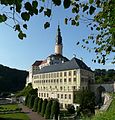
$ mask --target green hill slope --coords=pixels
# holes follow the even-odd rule
[[[113,100],[109,108],[106,112],[96,114],[93,118],[89,119],[83,119],[86,120],[115,120],[115,98],[113,96]]]
[[[26,71],[19,70],[10,68],[2,65],[0,65],[0,92],[15,92],[24,88],[26,80],[26,78],[28,74],[28,72]]]

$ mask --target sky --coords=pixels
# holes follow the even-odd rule
[[[54,54],[55,41],[57,30],[58,23],[60,26],[63,43],[63,55],[71,60],[74,54],[75,54],[78,59],[84,58],[83,59],[83,61],[92,69],[115,69],[115,65],[111,64],[109,61],[104,65],[92,62],[92,58],[96,55],[92,52],[90,53],[79,46],[76,46],[76,43],[84,38],[88,38],[87,37],[91,32],[86,26],[86,25],[81,23],[79,27],[75,27],[70,25],[65,25],[64,23],[64,19],[65,15],[67,17],[70,13],[62,8],[57,8],[57,6],[54,10],[51,21],[51,27],[45,30],[43,27],[43,25],[48,19],[42,15],[39,15],[31,18],[31,20],[27,23],[28,25],[28,29],[26,32],[27,36],[24,40],[20,40],[17,36],[17,32],[8,26],[4,24],[0,24],[0,64],[13,68],[19,69],[22,70],[28,70],[31,66],[36,60],[43,60],[47,58],[50,54]]]

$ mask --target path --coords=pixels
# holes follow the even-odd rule
[[[23,112],[29,116],[30,120],[47,120],[40,115],[36,113],[38,112],[34,112],[30,109],[22,104],[19,104],[19,107],[22,108],[22,112]]]

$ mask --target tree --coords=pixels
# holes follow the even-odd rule
[[[42,104],[41,115],[44,116],[46,108],[47,103],[48,103],[47,99],[44,99],[44,100]]]
[[[29,95],[27,95],[25,99],[25,104],[24,102],[25,106],[27,106],[29,97]]]
[[[51,98],[48,102],[47,107],[46,105],[45,116],[46,119],[50,119],[51,112],[52,100]]]
[[[38,107],[38,103],[39,99],[37,96],[34,101],[33,111],[36,112],[37,112]]]
[[[59,110],[60,112],[59,106],[59,102],[56,100],[54,100],[51,107],[51,114],[50,118],[53,119],[54,116],[56,120],[58,120]]]
[[[82,42],[80,41],[77,42],[77,46],[80,42],[82,48],[86,48],[89,51],[93,50],[87,45],[94,42],[95,46],[93,49],[95,52],[97,56],[97,60],[93,59],[94,62],[102,63],[105,64],[105,61],[108,60],[108,59],[112,61],[112,63],[115,63],[115,56],[112,56],[114,57],[110,59],[109,58],[110,53],[115,52],[115,9],[114,4],[115,6],[115,0],[90,0],[86,2],[85,0],[85,2],[78,0],[44,0],[40,1],[36,0],[32,0],[30,3],[28,0],[22,1],[24,0],[1,0],[0,3],[3,8],[1,11],[0,18],[0,23],[4,23],[3,22],[11,27],[16,31],[18,31],[18,36],[21,40],[22,39],[27,36],[26,35],[23,31],[25,30],[23,29],[28,29],[27,22],[28,21],[29,21],[31,17],[35,15],[40,15],[37,13],[43,13],[45,17],[49,17],[49,20],[44,23],[44,27],[45,29],[49,27],[50,27],[50,21],[53,13],[53,7],[55,6],[57,7],[63,5],[64,9],[71,10],[72,14],[71,16],[66,15],[68,16],[64,19],[66,25],[70,22],[72,26],[79,26],[80,22],[82,21],[86,22],[86,26],[90,28],[90,29],[95,32],[90,35],[89,35],[87,39],[83,39]],[[13,22],[13,26],[9,25],[8,22],[11,19]],[[8,11],[4,10],[4,6],[8,8]],[[24,24],[19,24],[22,23]]]
[[[43,99],[41,97],[38,102],[38,108],[37,112],[40,113],[41,111]]]
[[[86,90],[80,90],[76,92],[74,98],[74,102],[78,104],[80,104],[80,109],[79,109],[82,113],[86,115],[87,114],[89,113],[87,112],[92,113],[94,114],[95,112],[95,97],[94,93],[90,92],[92,91]]]
[[[36,96],[32,95],[31,94],[29,101],[29,108],[32,109],[34,104],[34,101]]]
[[[69,105],[68,105],[67,109],[69,113],[74,114],[75,112],[75,107],[71,104]]]

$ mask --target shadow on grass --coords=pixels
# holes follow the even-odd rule
[[[22,120],[22,119],[10,118],[4,118],[0,117],[0,120]]]

